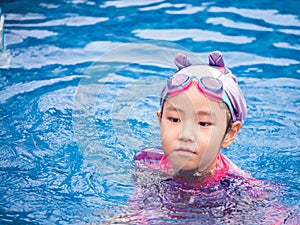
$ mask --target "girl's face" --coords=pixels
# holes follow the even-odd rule
[[[213,101],[201,94],[194,83],[192,87],[178,95],[168,98],[164,104],[162,118],[159,112],[157,116],[160,118],[160,131],[163,151],[172,164],[175,170],[197,170],[201,171],[210,170],[215,168],[216,157],[220,150],[225,134],[227,126],[226,111],[226,106],[224,103],[220,103]]]

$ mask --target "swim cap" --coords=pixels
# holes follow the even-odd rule
[[[242,92],[238,84],[237,78],[232,74],[230,70],[226,68],[224,62],[223,58],[222,53],[218,51],[215,51],[209,54],[209,64],[198,64],[192,65],[192,63],[188,60],[186,56],[180,53],[176,55],[174,61],[179,70],[177,73],[182,73],[190,76],[194,75],[196,76],[204,73],[208,75],[210,74],[219,79],[223,84],[223,88],[232,105],[233,109],[234,116],[232,116],[234,122],[239,121],[243,124],[245,120],[247,108],[246,110],[246,102]],[[167,85],[165,85],[161,93],[160,98],[161,108],[164,106],[162,100],[167,90]]]

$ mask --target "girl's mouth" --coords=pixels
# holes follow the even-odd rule
[[[178,148],[180,149],[176,149],[175,152],[176,152],[183,155],[193,155],[197,153],[187,148]]]

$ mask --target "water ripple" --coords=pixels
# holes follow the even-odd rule
[[[50,31],[46,30],[39,30],[35,29],[25,30],[20,29],[16,30],[11,29],[9,34],[18,36],[23,40],[29,37],[40,39],[44,39],[44,38],[57,35],[57,33],[55,32]],[[12,44],[9,42],[5,44]]]
[[[292,29],[280,29],[277,31],[287,34],[296,35],[300,35],[300,30]]]
[[[232,67],[245,66],[250,66],[254,65],[263,64],[278,66],[287,66],[296,65],[300,64],[300,62],[296,60],[287,58],[277,58],[265,57],[250,53],[240,52],[227,52],[223,54],[229,55],[226,59],[227,64],[232,68]]]
[[[194,29],[139,29],[131,31],[137,36],[137,37],[145,39],[160,40],[173,41],[177,41],[182,40],[187,38],[191,38],[194,42],[208,41],[223,42],[239,44],[244,44],[253,42],[256,38],[255,37],[237,36],[231,36],[225,35],[219,32],[210,31],[206,30]]]
[[[20,14],[12,13],[8,13],[5,15],[5,19],[8,21],[19,21],[36,20],[42,20],[48,18],[45,15],[37,13],[32,13]]]
[[[166,10],[166,13],[169,14],[185,15],[189,15],[196,14],[196,13],[204,11],[207,8],[203,6],[198,7],[187,4],[184,9],[180,10]]]
[[[100,18],[84,16],[78,16],[74,15],[72,16],[67,18],[54,20],[50,20],[46,22],[36,23],[29,23],[23,24],[19,23],[17,24],[9,23],[5,26],[10,27],[47,27],[66,26],[72,26],[76,27],[83,26],[94,25],[98,23],[108,21],[109,19],[108,17],[104,17]]]
[[[270,10],[250,9],[240,8],[230,7],[226,8],[216,7],[212,7],[207,11],[215,13],[222,13],[227,12],[237,14],[244,17],[253,19],[257,19],[265,21],[267,23],[275,25],[288,26],[295,26],[300,27],[300,21],[296,15],[286,14],[281,14],[276,10]]]
[[[300,50],[300,46],[299,44],[293,45],[289,44],[291,43],[283,42],[279,42],[277,43],[272,44],[276,47],[281,48],[283,48],[296,50]]]
[[[107,1],[99,7],[102,8],[112,7],[121,8],[127,7],[142,6],[149,5],[154,3],[158,3],[163,1],[165,0],[145,0],[141,1],[127,0],[119,0],[115,1]]]
[[[48,80],[32,81],[28,83],[18,83],[11,86],[6,87],[5,89],[0,91],[0,102],[3,103],[4,103],[9,99],[17,95],[26,93],[31,92],[39,88],[56,84],[56,83],[70,81],[74,79],[80,78],[82,76],[68,76],[70,77],[56,78],[50,79]]]
[[[157,10],[165,8],[169,8],[173,7],[176,8],[180,8],[186,5],[184,4],[175,4],[167,3],[164,3],[160,4],[152,6],[147,7],[139,8],[140,11],[148,11]]]
[[[226,27],[237,29],[251,30],[260,31],[273,31],[273,29],[271,28],[261,26],[253,24],[240,22],[236,22],[223,17],[218,17],[214,18],[209,18],[205,21],[209,24],[218,25],[222,25]]]
[[[96,61],[102,55],[106,52],[124,44],[120,42],[101,41],[97,42],[91,42],[87,44],[85,48],[62,48],[51,45],[39,46],[30,46],[32,47],[18,49],[18,51],[14,53],[8,52],[6,57],[3,56],[3,61],[6,60],[9,62],[4,66],[11,68],[24,68],[29,69],[36,68],[40,68],[44,66],[59,64],[60,65],[75,65],[80,63]],[[23,42],[25,40],[17,36],[11,37],[10,44]],[[13,53],[14,55],[12,58]]]

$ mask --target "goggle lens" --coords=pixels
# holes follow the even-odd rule
[[[168,89],[171,90],[172,90],[181,86],[186,82],[189,80],[189,76],[188,76],[184,74],[177,74],[173,76],[168,79]]]
[[[204,77],[200,79],[200,83],[201,87],[214,93],[218,95],[222,94],[223,90],[223,86],[220,80],[210,77]]]

